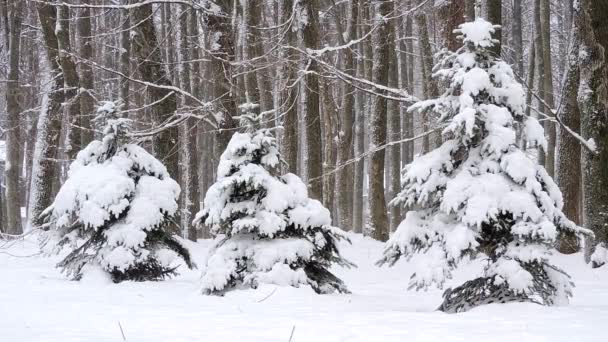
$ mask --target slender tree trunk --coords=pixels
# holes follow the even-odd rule
[[[246,70],[245,76],[244,74],[246,95],[246,101],[257,106],[255,109],[255,113],[259,114],[261,110],[260,88],[258,87],[257,68],[257,64],[254,60],[256,59],[259,49],[257,45],[257,37],[253,31],[259,22],[259,18],[256,17],[259,13],[258,9],[259,5],[250,0],[242,1],[242,12],[244,36],[243,49],[243,60],[245,60]]]
[[[511,30],[512,28],[512,42],[515,60],[515,70],[517,74],[521,77],[523,77],[524,71],[523,51],[522,30],[522,0],[513,0],[513,16]]]
[[[549,108],[544,107],[543,111],[548,113],[555,108],[554,103],[553,80],[551,52],[551,46],[550,5],[549,0],[540,0],[540,14],[541,36],[542,44],[541,48],[542,54],[543,73],[541,74],[543,85],[543,99]],[[550,176],[554,176],[555,158],[555,148],[556,134],[555,125],[550,121],[545,122],[545,128],[548,139],[548,145],[546,153],[546,163],[545,167]]]
[[[535,36],[534,41],[536,64],[536,68],[538,93],[543,99],[544,93],[544,71],[545,67],[543,59],[542,45],[543,43],[541,25],[540,0],[534,0],[534,18]],[[538,150],[538,156],[539,164],[546,167],[547,161],[547,151],[539,147]],[[542,111],[545,109],[543,105],[539,103],[538,107]],[[541,121],[541,125],[546,129],[545,121]],[[539,116],[539,120],[543,118]]]
[[[422,67],[423,91],[425,99],[438,97],[438,89],[436,81],[432,78],[433,56],[428,30],[426,18],[426,14],[419,12],[415,18],[418,29],[419,49],[422,55],[421,62]],[[423,130],[425,132],[429,130],[431,126],[428,111],[424,110],[421,117]],[[429,134],[422,137],[423,153],[429,152],[431,147],[430,138]],[[434,140],[438,140],[435,136]]]
[[[389,161],[388,180],[388,196],[387,200],[389,201],[396,197],[400,190],[401,168],[401,158],[400,144],[392,145],[388,150]],[[392,142],[400,140],[401,136],[400,127],[400,122],[399,103],[396,101],[388,101],[387,116],[388,125],[387,140]],[[398,41],[394,40],[389,40],[389,76],[388,85],[392,88],[398,88],[398,71],[397,56],[395,47]],[[394,205],[390,207],[390,230],[394,232],[401,221],[401,211],[399,205]],[[390,36],[394,39],[394,34]]]
[[[130,19],[129,10],[122,10],[121,13],[122,30],[120,36],[120,43],[121,47],[120,54],[120,72],[125,75],[130,75],[130,55],[131,51],[130,26]],[[120,99],[123,105],[122,109],[127,111],[130,107],[130,81],[126,78],[121,78],[119,86]]]
[[[296,174],[298,163],[298,135],[297,131],[298,125],[298,96],[297,87],[294,83],[297,77],[296,72],[297,62],[294,61],[294,55],[290,49],[285,48],[281,50],[282,61],[281,72],[282,81],[281,102],[282,113],[284,113],[283,152],[282,154],[287,164],[287,171]],[[285,0],[279,2],[279,9],[281,22],[286,22],[291,18],[293,10],[293,0]],[[294,46],[296,43],[296,33],[289,28],[285,35],[286,44]]]
[[[323,203],[323,183],[321,178],[323,170],[321,128],[321,118],[319,110],[319,98],[318,63],[313,59],[309,59],[308,64],[307,73],[305,77],[306,101],[304,111],[304,115],[306,142],[306,153],[307,157],[306,168],[306,178],[308,182],[310,197],[319,200]],[[302,34],[304,47],[308,49],[317,49],[319,42],[318,14],[319,10],[318,0],[309,0],[301,4],[303,13],[307,19],[302,25]]]
[[[59,59],[64,79],[64,94],[67,107],[67,115],[69,122],[67,126],[67,142],[66,151],[67,157],[71,160],[75,159],[76,155],[81,147],[81,139],[80,118],[81,114],[78,93],[80,89],[80,80],[76,68],[75,58],[71,55],[72,51],[70,40],[70,10],[67,6],[63,5],[58,7],[57,11],[58,15],[57,24],[55,28],[55,33],[57,38],[59,50]]]
[[[374,238],[381,241],[389,240],[389,226],[386,203],[384,195],[384,149],[372,154],[370,162],[370,192],[369,196],[370,216],[370,226]],[[389,81],[389,50],[392,37],[389,22],[383,18],[388,16],[392,8],[392,1],[376,0],[373,3],[376,10],[375,23],[379,27],[372,33],[372,43],[374,48],[373,59],[373,74],[372,81],[377,84],[387,86]],[[380,96],[375,96],[372,101],[372,113],[370,126],[371,146],[383,146],[386,142],[387,116],[387,100]]]
[[[81,128],[81,135],[80,137],[81,147],[84,147],[93,140],[94,136],[91,124],[91,120],[95,114],[95,100],[93,96],[94,90],[94,76],[92,68],[90,64],[86,62],[80,64],[80,69],[81,75],[80,82],[81,86],[80,103],[80,116],[79,124]],[[89,61],[93,59],[93,47],[91,21],[91,10],[87,6],[81,9],[77,27],[80,40],[80,49],[79,54],[82,59]],[[84,4],[90,4],[92,0],[80,0]]]
[[[488,21],[495,25],[502,25],[502,0],[487,0]],[[502,28],[498,27],[492,37],[499,42],[493,45],[492,50],[495,56],[500,57],[501,55]]]
[[[22,94],[20,83],[20,73],[19,69],[20,61],[20,42],[23,8],[24,4],[18,1],[12,4],[12,10],[10,15],[9,56],[9,60],[8,81],[6,85],[6,101],[7,111],[6,144],[7,154],[5,164],[5,199],[6,232],[10,234],[21,234],[23,230],[21,219],[19,179],[20,179],[20,150],[21,146],[20,121]]]

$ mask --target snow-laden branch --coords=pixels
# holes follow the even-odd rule
[[[206,2],[213,6],[208,8],[195,1],[189,0],[147,0],[135,3],[127,4],[100,4],[100,5],[81,3],[70,3],[61,1],[57,2],[48,0],[29,0],[29,1],[58,7],[77,8],[106,9],[113,9],[128,10],[137,9],[146,5],[161,4],[176,4],[188,6],[196,10],[200,10],[215,16],[227,16],[221,12],[220,8],[214,2],[209,0]]]
[[[514,76],[520,81],[523,86],[527,88],[537,101],[545,107],[549,109],[550,115],[540,111],[536,111],[548,119],[559,124],[561,128],[562,128],[577,140],[584,147],[590,152],[594,154],[597,153],[597,147],[593,139],[585,140],[581,135],[577,133],[565,124],[557,114],[555,109],[554,109],[532,89],[531,90],[518,74]]]
[[[351,164],[355,163],[377,152],[392,146],[417,140],[434,133],[443,129],[443,127],[437,127],[433,129],[420,134],[413,137],[403,139],[389,142],[379,146],[373,148],[353,158],[348,160],[341,164],[336,166],[334,169],[321,175],[322,176],[317,177],[307,180],[308,183],[310,183],[329,176],[337,172]]]

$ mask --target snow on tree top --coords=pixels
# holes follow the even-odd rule
[[[455,33],[459,33],[462,35],[458,37],[461,38],[465,44],[467,43],[471,43],[476,46],[486,48],[493,46],[497,41],[491,37],[494,32],[495,34],[495,28],[499,27],[481,18],[477,18],[475,21],[462,24],[459,29],[454,30]]]

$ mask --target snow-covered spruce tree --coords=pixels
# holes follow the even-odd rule
[[[549,305],[561,302],[571,296],[571,282],[568,275],[550,262],[549,258],[558,234],[591,234],[567,219],[562,212],[562,199],[560,191],[542,166],[538,165],[535,158],[527,155],[517,138],[520,133],[526,146],[546,146],[543,129],[535,118],[524,116],[525,94],[508,64],[494,58],[491,52],[493,27],[489,22],[479,19],[463,25],[457,30],[465,45],[455,53],[445,53],[436,69],[435,76],[445,79],[448,88],[440,98],[417,102],[409,110],[431,110],[439,115],[440,124],[445,126],[442,146],[417,158],[404,169],[401,191],[391,204],[406,206],[411,209],[389,241],[380,264],[393,264],[403,257],[417,266],[409,288],[423,289],[433,285],[441,286],[465,257],[479,258],[487,262],[483,273],[457,287],[444,291],[444,300],[439,309],[446,312],[460,312],[485,303],[516,301],[529,301]]]
[[[67,179],[60,189],[52,205],[43,212],[51,224],[46,245],[57,251],[69,246],[72,250],[57,266],[72,279],[79,280],[88,266],[98,266],[110,274],[114,283],[128,280],[141,281],[162,279],[176,274],[176,257],[181,257],[188,267],[192,267],[188,251],[181,245],[169,231],[168,227],[174,223],[172,219],[178,207],[176,202],[180,192],[179,185],[170,177],[165,166],[142,148],[134,144],[125,143],[130,120],[116,117],[115,104],[108,102],[99,108],[97,119],[106,122],[102,141],[93,141],[79,153],[70,166]]]
[[[260,282],[288,286],[310,285],[316,293],[349,292],[341,280],[327,270],[333,263],[347,267],[353,265],[340,256],[337,244],[339,240],[348,240],[339,228],[331,226],[330,212],[319,201],[309,198],[306,186],[299,177],[290,173],[279,176],[280,156],[276,142],[270,129],[260,129],[260,116],[245,114],[240,117],[242,125],[248,126],[247,132],[234,134],[220,160],[217,172],[217,181],[207,190],[202,209],[195,219],[195,224],[206,224],[217,238],[216,244],[210,253],[202,278],[202,293],[220,295],[235,288],[256,288]]]

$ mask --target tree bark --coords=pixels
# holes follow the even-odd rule
[[[568,218],[576,223],[581,225],[580,195],[582,191],[581,184],[581,149],[578,140],[562,128],[558,130],[559,136],[557,150],[556,171],[556,179],[562,193],[564,202],[563,212]],[[572,27],[573,33],[568,64],[562,92],[564,96],[561,100],[560,110],[557,114],[566,126],[576,132],[580,132],[581,125],[577,94],[580,80],[579,59],[579,48],[580,40],[578,30],[580,23]],[[569,237],[564,236],[559,239],[559,251],[563,253],[575,253],[579,250],[578,240],[575,236]]]
[[[80,102],[80,113],[79,124],[81,128],[81,133],[80,137],[81,147],[85,147],[93,140],[94,136],[91,124],[91,120],[95,114],[95,100],[93,96],[94,90],[94,75],[90,63],[85,62],[80,64],[80,83],[81,87]],[[82,59],[89,61],[93,59],[93,47],[91,21],[91,11],[89,7],[85,7],[80,10],[80,15],[78,19],[77,29],[80,40],[80,49],[79,54]],[[81,0],[81,4],[90,4],[92,0]]]
[[[131,42],[130,34],[131,30],[130,17],[129,10],[122,10],[121,13],[122,30],[120,36],[120,42],[121,48],[119,56],[120,60],[120,72],[124,75],[130,75],[130,64]],[[119,92],[123,110],[128,110],[130,107],[130,81],[126,78],[121,78],[119,85]]]
[[[543,111],[548,113],[555,108],[554,103],[553,80],[551,52],[551,40],[550,13],[549,0],[540,0],[540,4],[541,46],[542,55],[543,73],[538,75],[542,76],[543,88],[543,99],[549,108],[543,108]],[[549,175],[553,177],[555,164],[555,148],[556,134],[555,125],[550,121],[545,122],[545,128],[548,139],[548,144],[546,154],[546,162],[545,167]]]
[[[384,165],[385,153],[383,149],[372,153],[370,163],[370,191],[369,195],[370,219],[370,226],[374,238],[381,241],[387,241],[389,236],[389,227],[386,203],[384,193]],[[388,86],[389,70],[389,48],[392,37],[389,23],[385,19],[392,10],[392,1],[384,0],[375,0],[373,3],[376,11],[375,24],[379,27],[372,33],[373,55],[373,71],[372,82],[381,85]],[[375,96],[372,100],[372,113],[370,126],[371,142],[372,148],[386,144],[387,114],[387,100],[380,96]]]
[[[294,61],[294,55],[290,48],[284,48],[280,51],[282,60],[281,71],[282,82],[281,99],[281,106],[284,117],[284,121],[283,125],[284,129],[283,136],[283,151],[282,155],[287,164],[286,171],[296,174],[298,165],[298,135],[297,131],[298,125],[298,98],[297,85],[293,84],[297,78],[296,71],[297,62]],[[285,22],[291,18],[293,10],[293,0],[285,0],[279,2],[279,9],[281,22]],[[286,45],[296,45],[296,33],[289,28],[285,35]]]
[[[340,131],[338,135],[339,142],[337,154],[337,164],[342,165],[353,156],[353,127],[355,120],[355,89],[350,83],[342,82],[342,96],[343,98],[340,113]],[[353,184],[354,170],[351,164],[341,169],[336,175],[336,200],[338,208],[338,222],[340,227],[347,230],[352,229],[353,201]],[[358,0],[353,0],[348,9],[348,19],[347,28],[345,32],[347,39],[343,39],[343,43],[355,39],[357,34],[358,6]],[[355,77],[354,51],[350,48],[343,51],[343,71]]]
[[[502,0],[487,0],[488,21],[495,25],[502,25]],[[495,28],[495,32],[492,37],[499,42],[494,44],[491,50],[496,57],[500,58],[501,54],[502,27],[498,27],[500,28]]]
[[[582,19],[581,31],[583,48],[586,53],[581,63],[581,76],[587,86],[579,89],[579,95],[581,99],[582,127],[583,136],[587,139],[593,139],[597,147],[596,154],[588,151],[583,152],[584,216],[584,226],[595,232],[595,243],[608,243],[608,169],[608,117],[608,22],[604,16],[608,11],[608,2],[601,0],[582,0],[580,6]],[[590,256],[595,244],[586,244],[586,256]]]
[[[219,0],[214,3],[219,6],[220,14],[212,11],[205,12],[205,20],[209,33],[210,44],[211,48],[209,52],[211,59],[211,76],[213,80],[213,99],[216,100],[217,106],[215,109],[218,113],[216,117],[216,122],[215,147],[216,151],[224,151],[234,132],[235,124],[233,116],[238,114],[236,102],[232,87],[232,68],[231,64],[234,60],[235,56],[234,51],[234,37],[230,18],[230,14],[232,10],[232,1],[228,0]]]
[[[196,227],[191,223],[194,216],[200,209],[200,199],[198,175],[198,154],[195,147],[193,150],[190,146],[196,146],[197,142],[197,119],[190,117],[180,127],[180,164],[181,168],[180,177],[180,181],[182,190],[181,203],[182,211],[181,220],[181,224],[184,237],[193,241],[197,241],[197,232]],[[180,30],[180,51],[181,63],[180,76],[181,88],[187,92],[192,93],[190,63],[187,59],[194,60],[191,55],[190,36],[193,32],[189,32],[189,12],[193,12],[185,5],[181,5]],[[194,105],[190,98],[183,98],[182,103],[188,107],[193,109]]]
[[[308,64],[307,73],[305,77],[306,101],[304,112],[305,131],[306,141],[306,154],[307,158],[306,167],[306,178],[308,182],[309,192],[310,197],[323,202],[323,183],[321,178],[323,170],[321,128],[321,118],[319,110],[319,88],[318,73],[319,69],[318,64],[315,59],[309,59]],[[319,6],[317,0],[309,0],[301,4],[303,13],[307,19],[305,23],[301,23],[304,47],[308,49],[317,49],[319,42],[319,35],[318,18]]]
[[[63,74],[64,82],[64,93],[67,109],[67,116],[70,124],[66,126],[67,130],[66,153],[70,160],[74,160],[81,147],[81,139],[80,118],[81,114],[78,94],[80,87],[80,81],[76,66],[75,59],[72,55],[72,50],[70,40],[70,10],[66,5],[58,6],[57,13],[58,13],[57,24],[55,28],[59,51],[59,60]]]
[[[513,19],[511,28],[512,30],[513,46],[515,62],[515,72],[521,77],[523,77],[524,71],[523,51],[522,30],[522,0],[513,0]]]
[[[9,56],[9,60],[8,81],[6,85],[6,104],[7,108],[6,147],[7,152],[5,164],[5,202],[6,232],[9,234],[21,234],[23,230],[21,219],[19,179],[20,181],[20,149],[21,145],[20,122],[22,94],[20,83],[20,73],[19,69],[20,61],[20,42],[23,7],[24,3],[19,1],[12,4],[12,10],[10,15]]]
[[[130,12],[133,32],[131,46],[141,77],[144,81],[161,86],[171,86],[172,82],[166,72],[160,49],[158,49],[158,40],[154,25],[152,4],[145,4]],[[169,89],[148,85],[147,90],[151,104],[151,115],[155,122],[154,127],[159,127],[168,123],[174,115],[177,109],[176,94]],[[166,127],[160,132],[154,136],[154,149],[159,158],[167,167],[169,174],[175,178],[178,174],[178,152],[176,148],[178,144],[178,129],[174,127]],[[136,0],[142,2],[145,0]]]
[[[401,168],[401,150],[402,145],[396,144],[388,148],[388,163],[389,167],[388,174],[388,202],[397,196],[400,190]],[[401,137],[400,126],[400,120],[399,103],[396,101],[388,101],[387,116],[388,125],[387,140],[392,142],[399,141]],[[389,40],[389,76],[388,85],[392,88],[399,88],[398,73],[397,55],[395,47],[398,41],[394,40]],[[390,208],[390,230],[394,232],[401,221],[401,211],[399,205],[392,205]],[[390,30],[394,33],[390,36],[395,39],[394,30]]]
[[[475,5],[476,0],[465,0],[465,21],[470,22],[474,21],[476,16],[475,11],[476,3]]]
[[[36,5],[46,51],[49,73],[48,98],[43,103],[38,121],[37,136],[33,166],[29,207],[29,216],[32,227],[39,227],[43,225],[44,219],[40,214],[53,202],[53,192],[52,181],[58,177],[56,163],[61,128],[62,104],[64,100],[64,93],[61,89],[64,83],[63,74],[59,62],[57,37],[55,33],[55,26],[57,18],[56,7],[48,3],[39,2]]]

